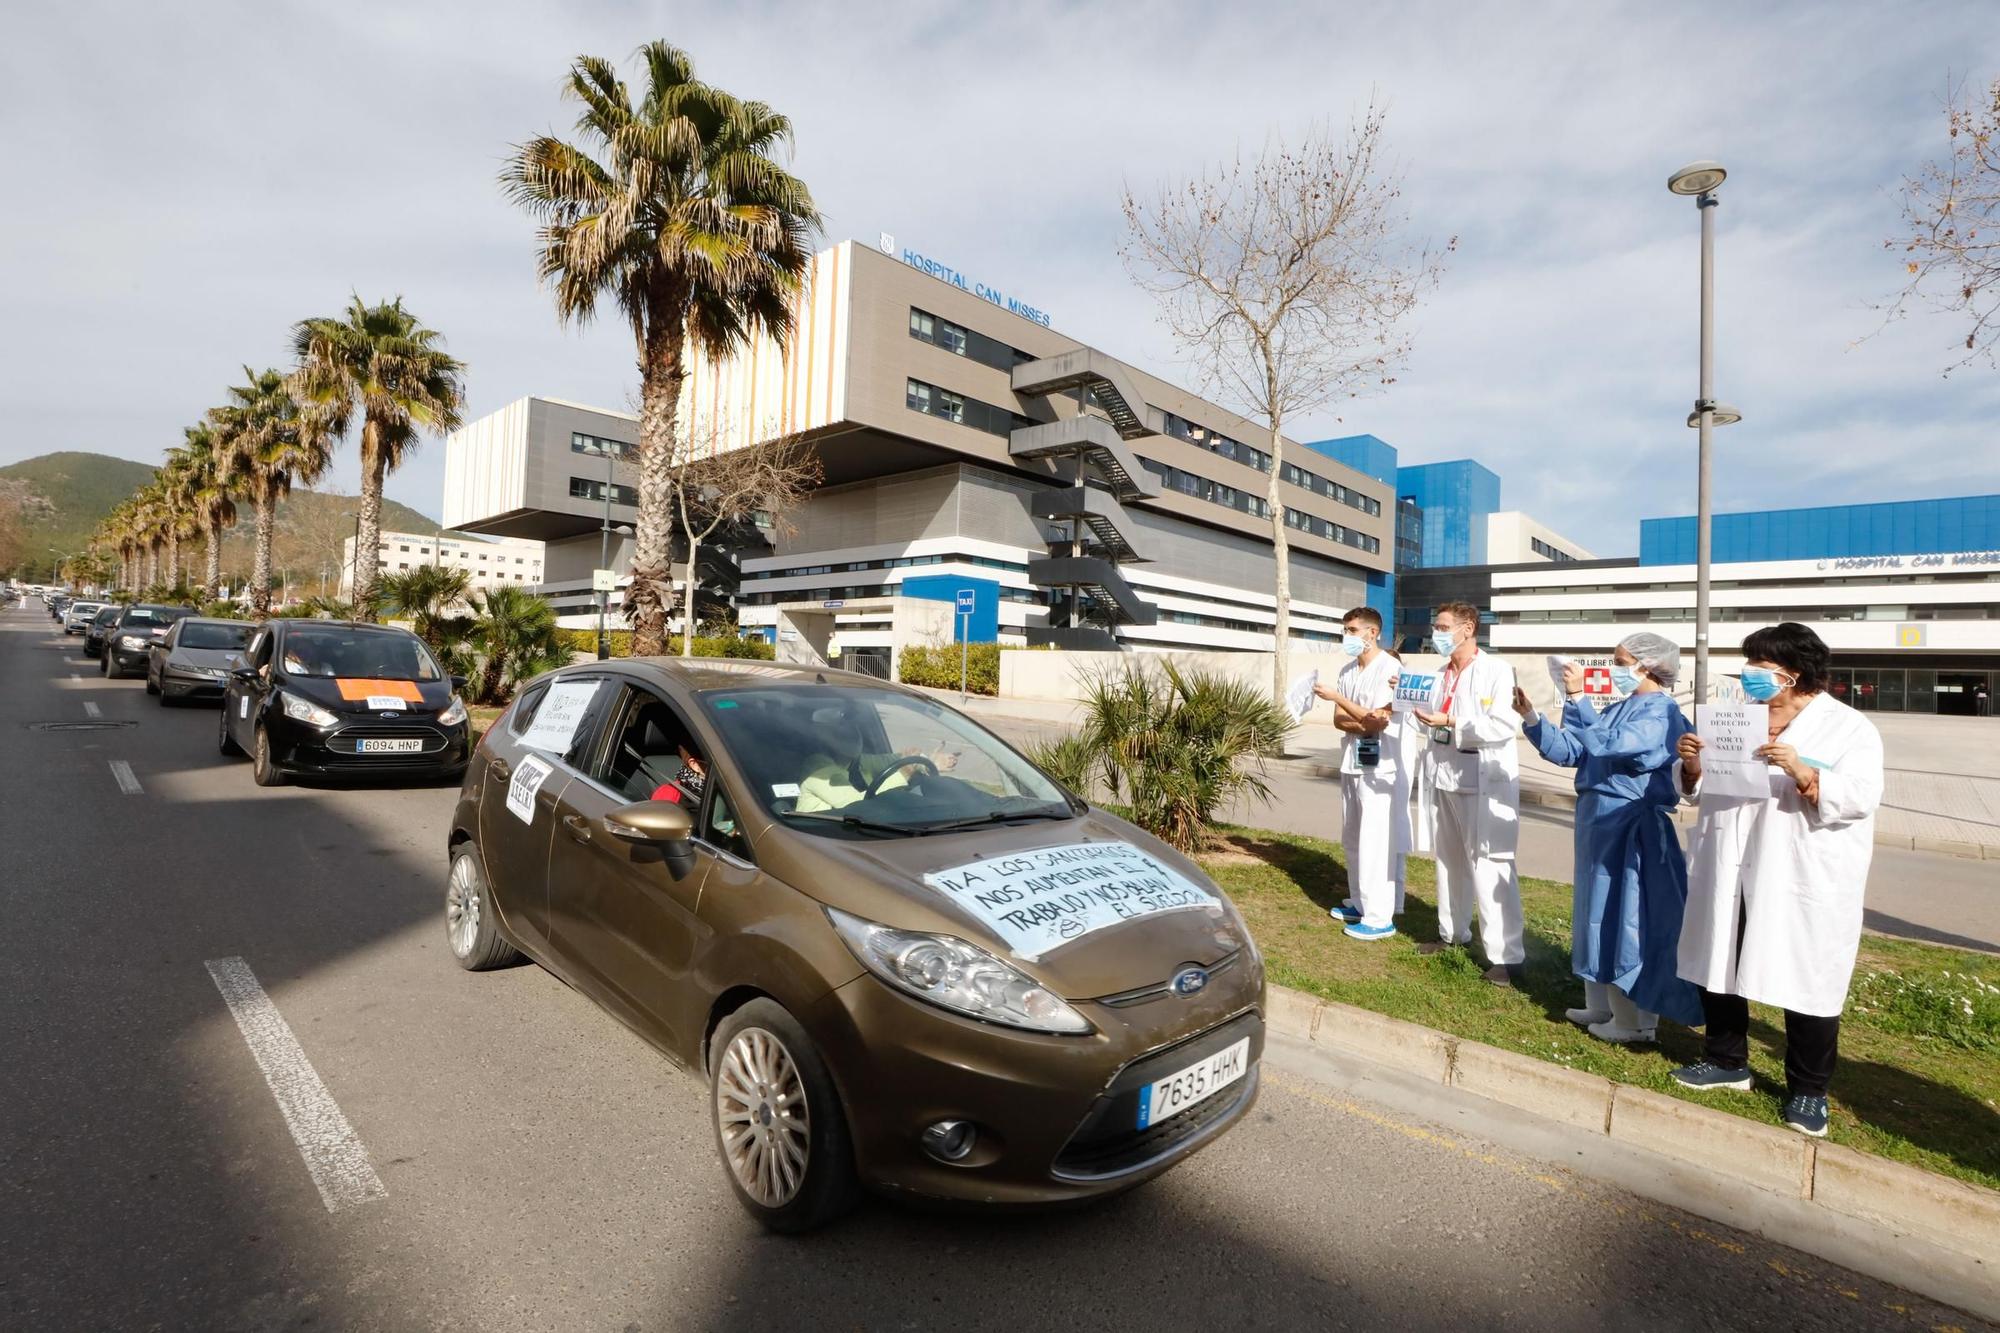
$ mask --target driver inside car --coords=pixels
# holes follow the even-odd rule
[[[876,779],[881,779],[880,792],[907,786],[912,773],[922,771],[924,764],[907,763],[889,772],[900,760],[921,758],[941,773],[955,766],[957,753],[941,748],[928,753],[914,746],[901,753],[866,754],[860,731],[850,719],[840,716],[824,724],[817,733],[822,749],[807,760],[793,811],[804,813],[841,809],[862,799]]]

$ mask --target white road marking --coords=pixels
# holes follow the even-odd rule
[[[81,679],[80,674],[74,670],[69,673],[69,678],[74,681],[80,681]]]
[[[364,1146],[317,1074],[283,1018],[241,956],[207,961],[206,967],[222,995],[267,1082],[309,1172],[329,1213],[386,1197],[386,1189],[370,1163]]]
[[[123,794],[130,795],[143,794],[143,788],[127,761],[121,760],[109,761],[109,767]]]
[[[85,701],[82,705],[87,717],[93,718],[97,718],[101,716],[101,709],[95,702]]]

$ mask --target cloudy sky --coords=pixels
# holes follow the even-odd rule
[[[2000,27],[1989,4],[1187,4],[827,5],[130,3],[15,6],[0,42],[0,161],[12,186],[0,217],[0,464],[63,448],[155,461],[248,364],[279,363],[292,320],[397,293],[469,363],[473,415],[529,393],[621,405],[634,378],[630,337],[617,326],[560,327],[532,272],[532,228],[493,183],[510,143],[572,122],[556,86],[572,56],[624,56],[655,36],[688,48],[702,77],[787,112],[798,126],[795,167],[820,199],[831,240],[881,232],[1051,311],[1057,329],[1175,379],[1188,374],[1116,258],[1121,179],[1143,187],[1319,119],[1341,123],[1374,92],[1392,105],[1389,136],[1407,187],[1412,240],[1460,238],[1441,288],[1417,316],[1414,363],[1389,393],[1321,414],[1294,437],[1374,431],[1413,462],[1475,456],[1503,475],[1503,497],[1605,555],[1635,553],[1639,517],[1693,510],[1693,435],[1681,424],[1695,391],[1696,215],[1663,181],[1681,161],[1714,156],[1731,170],[1718,221],[1718,393],[1747,417],[1719,437],[1718,509],[1872,501],[2000,490],[2000,370],[1943,371],[1963,330],[1943,316],[1910,320],[1871,338],[1900,270],[1881,242],[1898,228],[1898,180],[1943,146],[1940,98],[1951,77],[2000,78]],[[391,496],[436,515],[444,449],[433,440],[390,483]],[[351,450],[331,484],[354,486]]]

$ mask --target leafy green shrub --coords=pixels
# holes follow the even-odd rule
[[[775,657],[773,646],[760,638],[744,638],[726,635],[696,635],[692,644],[694,656],[770,661]],[[557,631],[561,644],[569,650],[594,655],[597,645],[596,629],[565,629]],[[607,631],[608,648],[613,657],[630,656],[633,636],[629,630]],[[678,656],[680,639],[674,638],[667,656]]]
[[[954,643],[930,647],[907,647],[901,652],[899,674],[902,683],[941,689],[959,689],[961,667],[960,646]],[[966,649],[966,682],[969,693],[991,696],[998,694],[1000,644],[969,644]]]
[[[1088,752],[1085,769],[1093,763],[1114,797],[1129,801],[1132,820],[1182,851],[1198,851],[1206,842],[1217,811],[1241,794],[1268,801],[1272,793],[1262,776],[1263,761],[1279,755],[1291,726],[1288,714],[1257,687],[1222,675],[1183,671],[1166,662],[1156,674],[1128,664],[1121,674],[1101,676],[1089,684],[1084,702],[1086,720],[1078,738]],[[1072,755],[1052,756],[1065,765],[1076,762]]]
[[[1072,734],[1049,740],[1037,741],[1026,748],[1027,757],[1047,774],[1076,794],[1087,796],[1093,781],[1094,769],[1097,757],[1094,748],[1084,736]]]

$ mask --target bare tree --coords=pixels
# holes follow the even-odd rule
[[[762,519],[780,536],[793,532],[788,516],[822,480],[824,471],[815,446],[795,436],[783,436],[759,445],[717,448],[720,428],[707,439],[697,438],[694,447],[676,446],[682,454],[668,473],[674,516],[686,545],[682,655],[691,657],[696,615],[699,551],[721,529]]]
[[[1947,141],[1945,154],[1905,179],[1902,198],[1904,234],[1886,239],[1885,248],[1905,254],[1905,287],[1886,309],[1886,320],[1899,319],[1919,303],[1967,322],[1961,354],[1945,373],[1979,360],[1994,362],[1996,340],[2000,340],[2000,79],[1985,88],[1971,89],[1962,81],[1948,87],[1944,101]]]
[[[1269,425],[1271,460],[1266,492],[1276,564],[1274,696],[1282,698],[1287,684],[1289,623],[1289,545],[1282,485],[1284,424],[1295,415],[1392,384],[1411,347],[1405,318],[1442,273],[1443,253],[1401,239],[1406,220],[1400,178],[1381,161],[1385,109],[1372,102],[1342,135],[1315,125],[1295,147],[1274,136],[1254,159],[1241,155],[1198,177],[1165,183],[1148,203],[1123,190],[1126,237],[1119,250],[1129,273],[1158,300],[1162,322],[1197,368],[1205,390]]]

